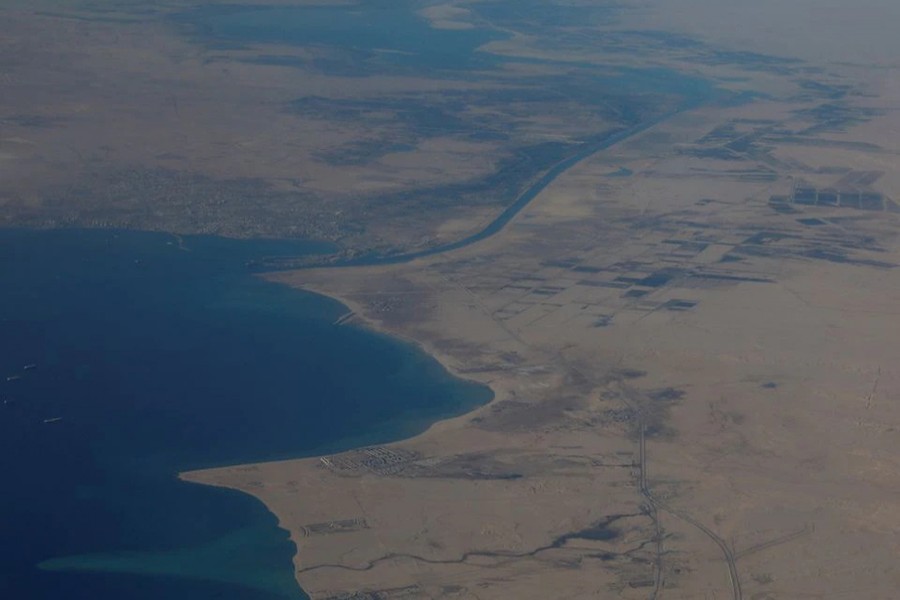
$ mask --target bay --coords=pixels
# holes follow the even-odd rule
[[[11,598],[174,599],[234,598],[239,599],[304,598],[292,575],[293,544],[261,502],[240,493],[180,482],[175,474],[188,469],[300,456],[409,437],[437,420],[465,412],[491,399],[489,389],[451,377],[437,362],[410,345],[361,328],[333,324],[347,309],[330,299],[262,281],[246,265],[272,255],[299,255],[331,251],[326,245],[284,241],[242,241],[127,231],[60,230],[54,231],[0,230],[0,474],[4,483],[0,501],[0,595]]]

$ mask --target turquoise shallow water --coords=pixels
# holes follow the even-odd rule
[[[185,238],[183,248],[171,235],[133,232],[85,231],[37,232],[0,230],[0,341],[0,474],[6,483],[0,501],[0,598],[233,599],[303,598],[292,576],[293,545],[264,506],[244,494],[179,482],[175,473],[198,467],[296,456],[363,443],[373,443],[410,436],[438,419],[466,411],[490,399],[490,390],[453,378],[434,361],[409,345],[354,327],[332,325],[345,308],[329,299],[261,281],[247,270],[246,263],[269,255],[304,254],[328,250],[322,246],[285,242],[242,242],[211,238]]]

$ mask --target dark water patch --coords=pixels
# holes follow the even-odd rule
[[[332,250],[330,246],[278,241],[241,242],[210,237],[177,237],[136,232],[0,230],[0,276],[5,285],[0,301],[0,472],[9,484],[0,495],[0,596],[5,598],[190,599],[222,598],[257,599],[304,597],[293,579],[293,545],[261,502],[240,493],[180,482],[174,474],[192,468],[296,456],[392,440],[415,434],[439,418],[464,412],[490,399],[490,390],[452,378],[438,363],[409,346],[355,327],[332,324],[347,308],[327,299],[262,281],[248,273],[245,262],[270,254],[301,255]]]
[[[691,273],[690,279],[711,281],[716,282],[730,282],[739,283],[743,282],[752,283],[773,283],[771,279],[755,277],[719,274],[707,273]],[[733,255],[727,255],[719,262],[737,262],[742,259]],[[751,255],[755,255],[749,252],[744,252],[745,248],[741,247],[736,247],[733,252],[741,252]]]
[[[559,548],[563,546],[568,542],[572,540],[605,541],[611,541],[616,539],[622,535],[622,531],[612,526],[617,522],[625,519],[644,516],[643,513],[635,513],[631,514],[620,514],[610,515],[592,524],[588,527],[580,530],[564,534],[555,539],[552,543],[550,547]]]
[[[817,95],[826,97],[830,100],[839,100],[845,97],[851,90],[851,86],[832,84],[828,84],[813,80],[807,79],[802,79],[797,82],[801,88]]]
[[[668,268],[657,271],[638,281],[637,284],[648,287],[661,287],[666,285],[673,279],[682,275],[682,270],[674,268]]]
[[[663,388],[646,393],[651,400],[658,402],[672,403],[682,399],[685,395],[685,391],[669,387],[667,388]]]
[[[866,266],[884,269],[892,269],[898,265],[890,262],[871,259],[855,258],[839,250],[830,250],[819,248],[813,248],[799,252],[799,255],[807,258],[835,263],[846,264],[860,266]]]
[[[690,301],[678,299],[670,299],[663,304],[662,307],[670,311],[681,312],[687,311],[693,308],[697,305],[697,301]]]
[[[637,369],[629,368],[621,368],[613,371],[613,375],[628,380],[632,380],[637,379],[643,377],[647,375],[646,371]]]
[[[440,97],[429,97],[425,103],[421,95],[374,99],[335,99],[316,96],[307,96],[291,102],[288,111],[306,116],[331,120],[352,121],[363,120],[368,123],[401,125],[415,132],[423,130],[437,134],[444,135],[466,131],[469,127],[456,115],[465,109],[464,99],[447,94]]]
[[[611,561],[616,559],[619,555],[609,552],[602,553],[598,553],[585,555],[588,557],[593,558],[597,558],[605,562]]]
[[[380,67],[403,67],[456,70],[491,66],[494,62],[494,57],[477,49],[492,40],[501,39],[506,35],[492,29],[477,27],[466,29],[433,29],[427,20],[416,13],[416,3],[403,0],[369,0],[355,5],[280,6],[233,5],[225,6],[209,5],[183,12],[174,17],[175,22],[187,27],[196,38],[213,43],[227,42],[245,44],[286,44],[300,46],[313,46],[351,54],[350,58],[363,60],[340,61],[350,71],[354,62],[359,75],[369,74]],[[340,65],[328,65],[328,71]]]

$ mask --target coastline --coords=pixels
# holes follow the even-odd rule
[[[505,388],[488,378],[461,372],[461,368],[451,356],[428,342],[412,338],[366,315],[363,306],[352,298],[325,289],[318,285],[293,286],[279,279],[277,272],[258,275],[262,279],[329,298],[347,308],[347,314],[341,317],[338,326],[354,324],[412,346],[431,357],[456,379],[480,384],[489,388],[493,397],[486,403],[462,414],[434,421],[423,431],[408,437],[396,439],[381,445],[388,446],[403,443],[427,440],[444,428],[458,427],[480,412],[505,399]],[[178,473],[177,478],[183,482],[234,490],[249,495],[262,503],[276,519],[278,527],[288,533],[289,539],[295,548],[293,559],[295,576],[302,589],[303,579],[295,575],[302,570],[301,541],[296,532],[283,522],[283,517],[266,502],[265,498],[237,484],[211,480],[209,476],[231,469],[250,468],[260,465],[287,465],[301,461],[315,462],[334,453],[326,453],[293,458],[191,470]],[[366,446],[346,448],[337,454],[351,452]]]
[[[191,480],[241,490],[260,499],[292,535],[296,581],[315,600],[345,597],[531,599],[617,595],[675,589],[681,597],[741,598],[745,594],[800,596],[840,584],[841,570],[812,581],[791,576],[797,569],[822,570],[850,539],[859,552],[841,557],[849,569],[888,568],[892,537],[882,532],[897,516],[884,509],[884,473],[892,472],[897,412],[882,394],[900,385],[898,372],[883,361],[897,346],[890,324],[898,298],[884,283],[900,264],[893,211],[877,211],[864,220],[850,207],[796,205],[773,211],[772,193],[789,193],[796,180],[787,166],[777,177],[749,177],[714,157],[685,156],[684,148],[702,147],[707,132],[737,121],[767,140],[761,118],[795,128],[806,124],[794,100],[704,109],[661,124],[653,133],[591,158],[559,179],[500,234],[477,245],[409,264],[277,272],[265,278],[337,299],[366,327],[414,343],[455,376],[489,385],[495,397],[480,409],[436,423],[418,435],[376,450],[186,473]],[[880,159],[854,149],[841,149],[840,159],[858,169],[875,167]],[[870,581],[871,596],[896,588],[890,577]],[[813,161],[812,154],[788,145],[783,151]],[[833,177],[823,170],[814,184],[826,189]],[[682,177],[687,164],[698,167],[692,177]],[[624,167],[630,177],[606,178]],[[878,243],[860,245],[861,235]]]
[[[505,556],[545,552],[563,540],[617,513],[626,529],[638,528],[644,518],[631,484],[635,447],[625,425],[610,423],[604,436],[569,428],[570,417],[609,403],[599,397],[609,381],[589,381],[565,359],[525,343],[473,301],[469,290],[418,264],[272,273],[265,278],[332,298],[354,312],[363,327],[414,344],[455,377],[489,386],[494,396],[487,404],[457,416],[435,421],[419,434],[387,443],[330,454],[181,473],[184,480],[238,490],[258,498],[272,512],[295,546],[295,576],[300,586],[313,599],[337,597],[355,590],[392,597],[420,597],[424,588],[455,589],[455,574],[441,584],[420,579],[422,566],[456,573],[472,560],[495,563],[483,576],[513,576],[521,568]],[[522,598],[538,597],[532,576],[545,577],[555,585],[573,586],[558,569],[543,567],[518,578],[513,593]],[[589,581],[614,583],[615,574],[595,570]],[[633,535],[612,534],[617,546],[631,544]],[[498,246],[493,240],[472,251],[481,252]]]
[[[409,344],[436,360],[454,378],[487,386],[494,395],[489,402],[462,414],[434,421],[423,431],[378,446],[408,449],[430,461],[454,461],[472,444],[488,455],[496,453],[548,454],[528,461],[553,461],[554,455],[549,449],[553,442],[569,438],[565,431],[550,433],[560,420],[567,419],[566,411],[597,407],[598,400],[588,398],[607,388],[619,376],[604,376],[598,381],[586,381],[580,368],[556,356],[554,351],[531,347],[487,312],[483,306],[471,305],[471,291],[427,270],[438,260],[464,260],[496,251],[511,240],[519,243],[522,237],[515,227],[528,212],[542,212],[536,203],[529,203],[528,210],[520,210],[498,233],[471,245],[463,245],[444,255],[428,255],[406,261],[266,272],[259,275],[262,279],[327,297],[343,305],[353,317],[341,316],[340,325],[357,320],[362,327]],[[260,500],[288,533],[296,550],[293,558],[296,578],[301,588],[313,598],[330,598],[333,594],[310,588],[305,574],[329,563],[308,565],[306,561],[318,561],[315,550],[303,551],[305,537],[295,509],[285,506],[283,493],[297,494],[295,474],[324,486],[340,486],[332,478],[309,475],[321,470],[322,459],[366,448],[366,444],[339,452],[182,472],[180,480],[241,491]],[[608,476],[588,484],[609,495],[613,505],[621,506],[623,513],[639,515],[641,498],[628,489],[611,494],[607,486],[629,486],[636,447],[629,424],[609,423],[607,439],[585,441],[585,447],[609,461],[621,459],[625,475]],[[411,287],[429,302],[442,306],[468,307],[467,317],[444,321],[404,306],[399,317],[389,319],[358,297],[405,295]],[[486,330],[494,329],[511,344],[512,354],[520,356],[508,361],[502,343],[484,342],[488,353],[507,363],[500,368],[484,357],[472,358],[446,341],[465,343],[478,338],[447,327],[447,321],[464,329],[469,320]],[[575,522],[567,515],[565,524],[546,522],[532,532],[532,545],[538,546],[541,541],[589,526],[606,512],[606,507],[589,507]],[[592,162],[603,159],[603,151],[619,143],[636,140],[678,114],[645,125],[573,163],[573,173],[587,169]],[[495,408],[505,403],[524,415],[511,425],[503,422],[507,411]],[[496,430],[472,426],[480,418],[500,422]],[[490,542],[501,547],[509,543],[501,535]],[[581,391],[574,399],[559,403],[560,396],[570,397],[573,391]],[[544,193],[560,184],[550,180]],[[433,330],[423,334],[422,326],[436,325]],[[370,583],[360,583],[356,589],[370,589]],[[543,502],[555,502],[556,491]],[[361,570],[368,571],[380,558]],[[600,400],[599,404],[605,407],[611,403]]]

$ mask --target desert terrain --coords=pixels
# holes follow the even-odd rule
[[[339,298],[355,312],[355,321],[419,343],[458,375],[491,385],[496,399],[472,414],[439,423],[412,440],[335,455],[185,474],[194,480],[253,493],[273,509],[298,544],[297,578],[313,598],[682,598],[686,599],[893,598],[897,592],[898,449],[898,274],[898,94],[895,65],[865,64],[866,55],[848,50],[840,62],[814,48],[834,43],[804,29],[806,55],[751,68],[692,63],[684,51],[673,50],[665,60],[759,92],[747,102],[707,104],[674,116],[575,165],[546,188],[500,233],[464,248],[396,265],[285,271],[269,278]],[[720,29],[711,43],[735,53],[761,53],[767,33],[742,31],[729,49]],[[629,28],[657,18],[653,2],[628,17]],[[695,36],[699,27],[669,22],[668,36]]]
[[[6,2],[0,21],[0,224],[36,227],[124,227],[240,237],[297,237],[333,241],[338,251],[314,269],[281,262],[266,278],[340,299],[354,314],[336,326],[368,326],[419,344],[455,374],[491,386],[495,400],[470,414],[438,423],[414,439],[332,455],[184,473],[184,479],[241,490],[262,499],[297,543],[296,578],[314,600],[453,598],[609,598],[770,600],[804,598],[896,598],[900,517],[898,498],[900,307],[900,160],[897,7],[885,0],[762,2],[752,7],[734,0],[413,3],[417,14],[448,36],[489,29],[466,70],[403,63],[402,52],[218,38],[196,23],[190,2],[39,2]],[[527,199],[494,234],[476,237],[521,198]],[[250,0],[238,7],[298,5]]]

